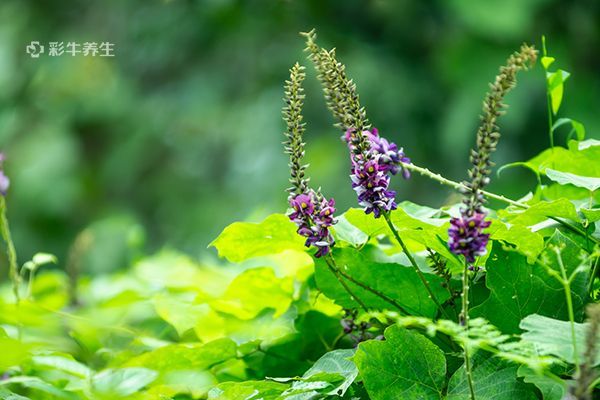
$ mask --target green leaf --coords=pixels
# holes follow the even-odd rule
[[[132,368],[108,369],[100,372],[93,377],[92,382],[92,389],[95,394],[101,398],[108,399],[112,399],[127,396],[137,392],[154,381],[158,377],[158,372],[145,368],[138,367]]]
[[[341,375],[343,379],[340,383],[327,393],[327,394],[343,396],[358,375],[358,370],[354,362],[349,359],[353,357],[355,351],[352,349],[337,349],[329,352],[322,356],[302,377],[306,379],[311,377],[319,373],[328,373]]]
[[[410,399],[443,399],[442,395],[445,384],[446,364],[443,352],[424,336],[397,326],[390,326],[385,333],[386,341],[369,341],[360,343],[354,359],[371,400]]]
[[[536,400],[537,398],[527,385],[517,380],[517,372],[518,366],[493,357],[489,357],[483,361],[479,361],[483,357],[473,357],[474,367],[472,372],[475,395],[475,399],[498,400],[511,400],[515,399],[524,400]],[[464,367],[461,367],[452,377],[449,382],[447,400],[463,400],[469,398],[469,388]]]
[[[0,371],[4,371],[10,367],[17,366],[28,358],[30,346],[27,345],[16,339],[5,337],[0,337]]]
[[[562,400],[566,392],[566,385],[563,380],[561,384],[556,380],[544,375],[538,374],[526,366],[520,366],[517,372],[517,375],[523,378],[524,382],[533,384],[541,391],[543,400]]]
[[[552,133],[560,127],[566,124],[571,124],[571,130],[567,137],[567,141],[571,137],[573,133],[575,133],[577,140],[580,141],[584,140],[585,136],[585,128],[583,124],[575,120],[568,118],[559,118],[552,127]]]
[[[52,399],[58,399],[77,400],[81,398],[73,393],[70,393],[45,381],[40,378],[32,376],[15,376],[2,381],[1,383],[6,385],[17,384],[23,387],[34,391],[36,395],[35,400],[38,394],[42,394],[42,398],[46,398],[45,394],[50,395]],[[21,399],[18,397],[14,399]]]
[[[488,231],[491,235],[491,239],[496,240],[502,240],[515,246],[517,250],[527,256],[527,261],[530,263],[534,262],[535,260],[542,251],[544,247],[544,241],[543,236],[535,232],[532,232],[527,226],[519,225],[508,225],[499,220],[493,220],[493,221]]]
[[[570,75],[569,72],[559,69],[555,72],[547,72],[548,89],[551,99],[552,108],[553,114],[556,115],[560,107],[562,101],[564,88],[564,83]]]
[[[236,277],[226,290],[224,296],[211,302],[211,307],[216,310],[236,316],[238,318],[246,320],[255,318],[260,312],[267,308],[272,308],[275,312],[274,317],[277,318],[287,311],[293,299],[293,294],[294,290],[292,278],[288,278],[280,279],[275,276],[274,271],[270,268],[253,268],[245,271]]]
[[[547,220],[551,216],[559,218],[564,218],[576,221],[579,219],[575,206],[572,202],[565,198],[562,198],[554,201],[541,201],[532,205],[528,209],[522,210],[522,209],[510,211],[500,211],[499,215],[506,220],[512,225],[520,224],[526,226],[531,226]]]
[[[282,214],[273,214],[260,223],[237,222],[228,226],[209,246],[213,246],[217,249],[220,256],[225,258],[231,262],[240,262],[253,257],[276,254],[288,249],[297,250],[304,250],[304,240],[297,234],[295,225],[290,221],[288,217]]]
[[[544,56],[541,58],[541,62],[544,68],[544,69],[548,69],[548,68],[555,60],[555,58],[554,57]]]
[[[436,304],[432,301],[415,271],[411,268],[397,264],[375,262],[363,253],[351,248],[335,249],[333,254],[338,268],[356,280],[382,293],[396,301],[402,306],[416,315],[429,316],[434,316],[437,310]],[[359,307],[358,303],[349,295],[323,260],[319,260],[316,265],[315,274],[318,288],[328,297],[332,299],[339,305],[346,308],[354,308]],[[395,310],[394,306],[372,293],[354,283],[342,278],[354,294],[370,308]],[[438,301],[443,302],[449,297],[447,290],[442,287],[442,280],[437,275],[425,274]]]
[[[208,400],[230,400],[234,399],[255,400],[277,400],[281,399],[280,395],[289,387],[289,385],[282,383],[270,381],[248,381],[244,382],[225,382],[218,385],[208,392]]]
[[[576,175],[571,173],[559,171],[548,168],[546,168],[546,174],[548,178],[562,185],[570,184],[579,187],[585,188],[590,191],[593,192],[599,188],[600,188],[600,178],[596,177],[591,177]]]
[[[128,361],[123,365],[131,367],[146,367],[161,373],[177,370],[204,370],[215,364],[219,363],[236,356],[237,346],[231,339],[220,339],[204,344],[195,343],[193,344],[176,344],[165,346],[143,354]]]
[[[37,369],[41,369],[66,372],[71,375],[86,379],[90,376],[92,372],[89,367],[77,361],[70,355],[41,355],[32,357],[31,362],[32,366]]]
[[[193,301],[186,300],[184,296],[177,296],[163,294],[159,294],[152,299],[156,312],[161,318],[173,326],[181,338],[188,330],[195,328],[199,317],[204,316],[207,311],[208,306],[203,304],[198,304]]]
[[[0,400],[31,400],[30,398],[19,395],[1,386],[0,387]]]
[[[528,264],[526,258],[513,251],[505,250],[499,243],[494,243],[493,250],[486,265],[487,272],[486,285],[491,290],[490,297],[480,305],[472,309],[471,316],[487,318],[491,323],[506,333],[519,333],[519,322],[528,315],[536,313],[556,318],[564,318],[568,317],[563,287],[558,281],[548,275],[545,269],[541,266]],[[548,242],[554,245],[562,244],[566,246],[562,253],[568,275],[579,267],[579,257],[582,251],[575,243],[557,231]],[[573,282],[572,293],[575,310],[577,314],[581,314],[586,291],[583,273]],[[550,267],[558,271],[558,267],[554,261]],[[550,254],[547,258],[552,259]]]
[[[521,335],[523,340],[534,344],[541,354],[552,355],[559,357],[565,361],[572,364],[574,363],[574,356],[571,332],[571,326],[569,321],[563,321],[540,315],[534,314],[528,316],[521,321],[520,328],[525,331]],[[575,334],[578,352],[579,356],[579,360],[583,360],[583,356],[586,348],[586,334],[589,328],[589,323],[576,323],[575,324]],[[595,365],[600,365],[600,338],[596,338],[596,350]]]

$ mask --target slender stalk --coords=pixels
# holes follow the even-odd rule
[[[562,278],[561,280],[565,292],[565,296],[567,304],[569,317],[572,341],[573,351],[573,358],[576,369],[576,373],[578,377],[580,371],[579,358],[577,347],[575,327],[575,321],[573,308],[573,304],[570,285],[571,279],[568,278],[565,266],[564,266],[560,250],[557,248],[555,248],[555,252],[557,257],[558,264],[560,268]]]
[[[590,276],[587,291],[590,296],[593,289],[593,285],[595,278],[596,278],[600,262],[600,256],[596,256],[596,260]]]
[[[338,281],[347,292],[353,300],[354,300],[363,308],[365,312],[368,312],[368,308],[364,302],[357,296],[355,295],[342,278],[339,269],[330,261],[334,259],[326,256],[325,260],[329,268],[334,275]]]
[[[468,189],[464,184],[445,178],[439,174],[433,172],[426,168],[420,167],[414,164],[402,163],[402,167],[418,173],[423,176],[427,177],[440,183],[441,184],[448,186],[460,191]],[[527,204],[512,200],[504,196],[483,190],[480,191],[485,197],[494,199],[522,209],[527,209],[531,207]],[[587,235],[586,232],[564,220],[553,216],[548,216],[548,218],[557,222],[576,233],[585,237],[588,237],[596,243],[600,244],[600,239],[596,238],[597,237]]]
[[[547,109],[549,137],[550,146],[553,152],[554,145],[553,132],[553,115],[551,101],[551,97],[549,83],[547,75],[548,71],[546,69],[543,63],[544,69],[546,89]],[[545,36],[542,36],[542,47],[543,57],[547,57],[547,51],[546,47]]]
[[[397,309],[402,313],[406,315],[411,315],[406,309],[393,299],[381,292],[373,288],[362,282],[357,280],[350,275],[341,270],[337,265],[332,255],[327,255],[326,261],[334,273],[338,274],[347,280],[366,290],[379,297],[386,302],[393,306]]]
[[[393,235],[399,244],[409,260],[411,265],[417,274],[426,289],[431,300],[434,302],[445,318],[450,319],[450,317],[437,299],[424,275],[418,266],[414,258],[406,246],[390,219],[389,212],[381,210],[381,213],[383,216]]]
[[[461,191],[470,189],[467,186],[463,184],[446,178],[439,174],[435,173],[430,170],[426,168],[420,167],[414,164],[410,163],[402,163],[402,167],[408,170],[416,172],[431,179],[435,180],[442,184],[452,187],[457,190]],[[521,208],[526,209],[530,207],[529,205],[516,201],[510,199],[506,197],[492,193],[487,191],[481,190],[481,193],[486,197],[501,201],[508,204]]]
[[[18,267],[16,250],[14,245],[10,231],[7,215],[6,198],[2,195],[0,195],[0,229],[2,237],[6,243],[9,266],[9,275],[12,281],[14,294],[17,305],[20,301],[20,296],[19,289],[21,280]]]
[[[464,325],[467,338],[468,338],[469,324],[469,291],[468,264],[465,260],[465,267],[463,273],[462,286],[462,321],[461,321]],[[475,400],[475,395],[472,374],[472,370],[467,342],[465,342],[464,349],[464,358],[466,375],[469,388],[470,396],[470,400]]]

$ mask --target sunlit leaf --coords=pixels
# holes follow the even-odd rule
[[[585,188],[592,192],[600,188],[600,177],[592,177],[576,175],[571,173],[559,171],[548,168],[546,168],[546,174],[548,178],[562,185],[570,184],[576,186]]]

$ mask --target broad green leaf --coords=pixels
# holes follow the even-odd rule
[[[130,367],[145,367],[163,373],[178,370],[204,370],[215,364],[235,357],[237,348],[236,344],[231,339],[221,339],[204,344],[195,343],[191,344],[175,344],[162,347],[133,358],[123,365]]]
[[[293,294],[294,290],[292,278],[278,279],[271,268],[254,268],[243,272],[233,280],[222,297],[211,302],[211,307],[218,311],[233,315],[241,319],[246,320],[253,319],[262,311],[267,308],[272,308],[275,312],[274,317],[277,318],[287,311],[293,299]]]
[[[504,218],[512,225],[517,225],[532,226],[546,220],[551,216],[560,218],[564,218],[576,221],[579,220],[575,205],[565,198],[562,198],[557,200],[548,202],[546,201],[541,201],[532,205],[527,209],[523,210],[503,211],[499,212],[499,215]]]
[[[289,387],[289,385],[282,383],[270,381],[248,381],[244,382],[227,382],[221,383],[208,392],[208,400],[230,400],[234,399],[255,400],[277,400],[281,399],[280,395]]]
[[[570,322],[555,319],[540,315],[534,314],[526,317],[520,323],[520,328],[525,331],[521,335],[523,340],[533,343],[541,354],[547,354],[556,356],[572,364],[574,363],[574,356]],[[583,360],[583,356],[585,349],[586,334],[589,328],[589,323],[576,323],[575,324],[575,333],[579,360]],[[600,338],[597,338],[596,354],[595,361],[595,365],[600,365]]]
[[[347,242],[348,243],[355,247],[359,247],[366,243],[369,239],[369,236],[364,232],[353,225],[349,222],[345,215],[338,217],[338,221],[333,229],[336,239],[339,241]]]
[[[179,336],[183,336],[187,331],[194,328],[197,324],[199,319],[205,316],[208,311],[208,305],[198,303],[194,301],[194,296],[183,296],[167,295],[163,293],[155,296],[152,300],[154,306],[157,314],[164,320],[173,326],[177,332]]]
[[[5,337],[0,337],[0,371],[4,371],[10,367],[17,366],[27,359],[29,354],[30,346],[27,345],[16,339]]]
[[[92,379],[91,387],[94,393],[98,398],[107,399],[122,398],[137,392],[154,381],[159,376],[157,372],[146,368],[137,367],[133,368],[107,369],[96,374]]]
[[[560,107],[562,101],[564,88],[564,83],[570,75],[568,72],[561,69],[556,70],[558,71],[552,72],[547,72],[548,90],[550,94],[553,114],[556,115]]]
[[[39,356],[35,356],[31,358],[31,363],[34,368],[39,369],[56,370],[65,372],[71,375],[86,379],[90,376],[92,372],[89,367],[77,361],[70,355],[41,355]]]
[[[517,250],[526,255],[529,263],[534,262],[537,257],[542,251],[544,247],[544,241],[543,236],[535,232],[532,232],[527,226],[519,225],[508,225],[499,220],[494,220],[488,230],[493,240],[502,240],[515,246]]]
[[[542,266],[528,264],[525,257],[516,252],[503,249],[500,244],[496,243],[486,265],[487,272],[486,285],[491,290],[490,297],[480,305],[472,309],[471,316],[487,318],[491,323],[506,333],[519,333],[519,322],[528,315],[537,313],[556,318],[567,319],[567,311],[563,287],[559,282],[550,276]],[[557,231],[550,241],[553,245],[564,244],[563,257],[568,274],[579,267],[581,249],[569,239]],[[573,282],[572,293],[576,314],[581,315],[586,289],[583,273]],[[558,266],[552,263],[551,268],[558,270]],[[547,258],[552,259],[550,254]]]
[[[556,380],[545,375],[538,374],[526,366],[520,366],[517,372],[517,375],[523,378],[524,382],[533,384],[541,391],[543,400],[563,400],[566,390],[566,383],[560,383]]]
[[[537,398],[532,390],[528,386],[517,379],[517,374],[518,366],[514,364],[492,357],[482,360],[482,357],[474,357],[472,361],[474,361],[473,370],[473,383],[476,399],[497,400],[511,400],[515,399],[524,400],[536,400]],[[452,377],[449,382],[447,400],[463,400],[469,398],[469,388],[464,367],[463,365]]]
[[[240,262],[253,257],[276,254],[288,249],[297,250],[304,250],[304,239],[297,234],[295,225],[284,214],[273,214],[260,223],[237,222],[228,226],[209,246],[213,246],[217,249],[220,256],[225,258],[231,262]]]
[[[386,341],[378,341],[374,340],[361,343],[353,359],[357,366],[371,400],[412,399],[442,399],[445,384],[446,364],[443,352],[426,338],[418,333],[395,326],[390,326],[385,333]]]
[[[11,391],[4,387],[0,386],[0,400],[31,400],[30,398],[23,396],[17,394]]]
[[[322,356],[302,377],[306,379],[311,377],[319,373],[329,373],[342,375],[343,379],[340,384],[335,387],[329,392],[326,394],[336,394],[340,396],[344,395],[345,393],[356,378],[358,374],[358,370],[353,361],[350,360],[353,356],[355,352],[353,349],[337,349],[329,352]]]
[[[360,283],[367,285],[393,299],[409,311],[417,315],[428,316],[434,316],[437,310],[437,306],[430,298],[418,276],[412,268],[396,264],[374,262],[363,253],[351,248],[335,249],[333,254],[337,265],[340,269]],[[360,305],[351,297],[323,260],[319,260],[316,265],[315,273],[318,288],[327,296],[335,301],[338,305],[348,308],[356,308]],[[379,297],[356,284],[342,277],[347,285],[356,296],[368,306],[377,309],[395,310],[393,306]],[[449,297],[447,290],[442,287],[442,280],[437,275],[425,274],[438,301],[443,302]]]
[[[600,221],[600,208],[590,209],[582,208],[579,210],[588,221],[589,222],[595,222]]]
[[[592,192],[600,188],[600,178],[596,177],[592,177],[576,175],[571,173],[559,171],[548,168],[546,168],[546,174],[548,178],[562,185],[566,185],[569,184],[587,189]]]
[[[2,385],[19,385],[28,389],[27,392],[35,395],[34,399],[36,399],[40,396],[45,399],[47,394],[53,399],[77,400],[81,398],[73,393],[70,393],[45,381],[38,377],[32,376],[14,376],[0,382]],[[8,399],[12,399],[12,397],[8,397]],[[15,400],[20,398],[18,396]]]

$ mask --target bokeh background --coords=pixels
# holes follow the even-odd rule
[[[13,182],[8,198],[9,214],[21,263],[37,251],[53,252],[66,264],[74,242],[87,270],[99,273],[125,266],[135,255],[169,245],[197,257],[215,257],[206,245],[228,224],[237,220],[257,220],[269,213],[286,210],[287,162],[281,147],[283,124],[280,117],[282,86],[289,67],[297,60],[307,65],[307,153],[313,183],[335,198],[342,210],[354,204],[354,195],[347,182],[348,159],[324,103],[313,69],[307,62],[298,32],[317,28],[321,45],[335,48],[356,83],[371,120],[383,134],[403,146],[413,161],[459,180],[466,176],[468,148],[473,144],[482,98],[499,65],[525,40],[540,47],[542,35],[546,35],[550,53],[557,58],[556,66],[571,72],[561,114],[584,122],[589,137],[600,137],[600,9],[598,1],[522,0],[334,0],[171,0],[40,1],[2,0],[0,4],[0,146],[7,155],[6,169]],[[518,88],[509,96],[510,110],[501,123],[503,138],[495,158],[498,164],[528,159],[548,145],[544,73],[540,66],[521,76]],[[114,42],[115,58],[72,56],[29,58],[24,47],[31,41]],[[451,200],[452,192],[419,176],[407,182],[394,181],[399,197],[436,207]],[[500,175],[491,188],[515,197],[525,194],[535,182],[532,174],[515,169]]]

